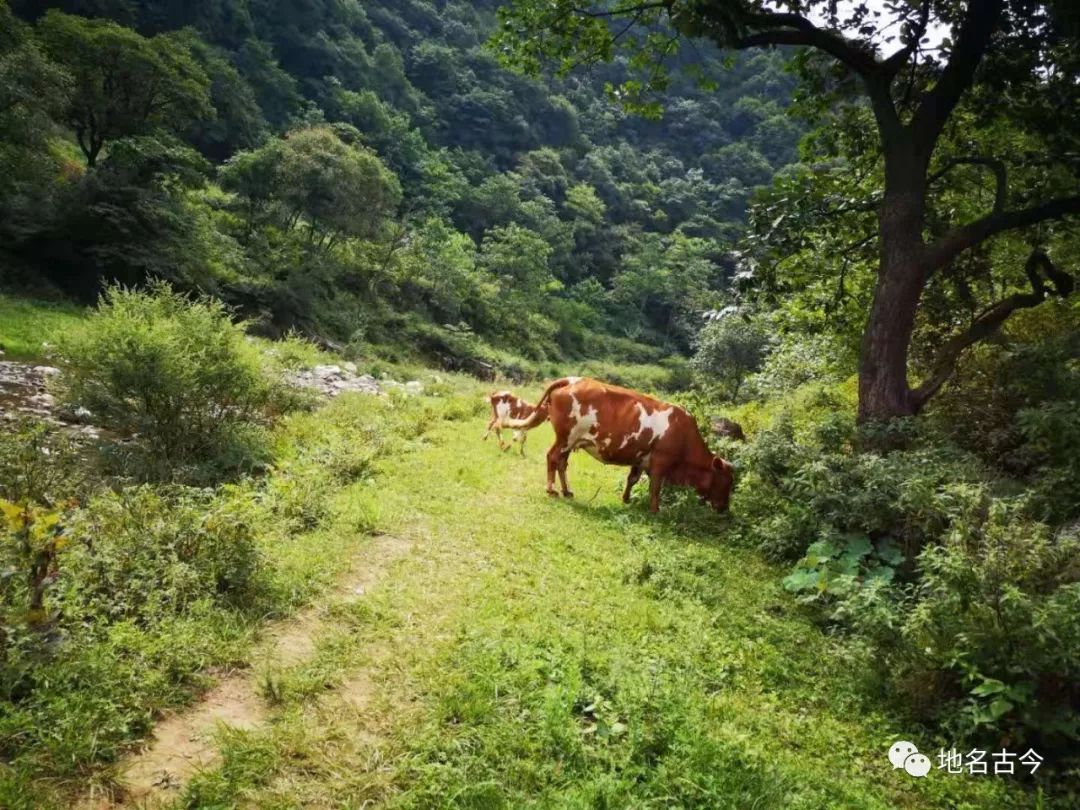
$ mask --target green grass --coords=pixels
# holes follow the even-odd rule
[[[59,335],[79,322],[84,314],[84,309],[74,304],[34,301],[0,294],[0,342],[9,360],[35,360],[44,358],[46,353],[41,344],[55,342]]]
[[[574,501],[550,500],[543,493],[543,450],[551,431],[538,429],[524,461],[477,441],[483,420],[440,425],[411,452],[378,462],[376,529],[410,540],[411,548],[356,605],[332,617],[309,660],[272,675],[273,721],[263,730],[222,736],[223,764],[192,783],[179,803],[185,807],[634,808],[996,808],[1032,806],[1032,797],[1007,781],[932,773],[921,781],[890,770],[886,750],[897,738],[911,738],[934,752],[942,743],[882,708],[859,651],[824,633],[779,586],[780,572],[754,554],[725,544],[729,521],[702,509],[693,497],[670,495],[659,518],[646,512],[643,488],[629,507],[619,503],[622,473],[578,454],[570,464]],[[359,706],[347,685],[358,680],[371,686]],[[340,497],[374,497],[368,485],[356,484]]]
[[[34,670],[33,689],[0,701],[0,808],[65,808],[92,783],[110,785],[110,764],[150,731],[159,712],[189,704],[211,681],[206,672],[246,666],[258,647],[266,619],[287,616],[313,601],[361,558],[380,510],[372,477],[372,465],[381,458],[413,452],[425,432],[443,420],[475,416],[482,404],[471,383],[444,378],[441,397],[418,398],[345,395],[313,413],[298,412],[284,419],[274,431],[277,465],[263,480],[220,491],[218,496],[253,502],[242,515],[254,527],[265,562],[258,596],[250,603],[226,608],[203,601],[174,616],[149,616],[94,628],[63,640],[48,661],[23,661]],[[325,671],[289,683],[287,695],[310,693],[328,677]],[[61,556],[60,574],[73,575]],[[469,395],[454,394],[464,386]]]

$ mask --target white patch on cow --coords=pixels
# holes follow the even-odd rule
[[[504,424],[510,417],[511,404],[507,401],[504,400],[497,403],[495,409],[500,425]]]
[[[566,378],[568,385],[573,385],[580,381],[582,378],[575,376],[571,376]]]
[[[574,421],[569,434],[566,445],[566,452],[590,443],[595,447],[596,437],[593,432],[597,425],[598,419],[598,410],[594,408],[590,411],[587,405],[583,411],[580,401],[571,393],[572,406],[570,416]]]
[[[657,409],[650,414],[641,402],[635,403],[638,413],[639,423],[637,432],[627,437],[624,445],[632,439],[640,439],[646,430],[652,430],[652,435],[648,442],[650,447],[658,440],[664,436],[669,428],[671,415],[674,409],[670,407],[666,409]]]

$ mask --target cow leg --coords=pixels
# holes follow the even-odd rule
[[[639,480],[643,472],[642,467],[634,466],[629,473],[622,498],[624,503],[629,503],[632,489]]]
[[[560,461],[562,453],[560,440],[556,435],[556,442],[547,453],[547,486],[546,491],[549,496],[558,497],[554,487],[555,475],[560,466]]]
[[[490,420],[482,437],[482,441],[486,441],[489,436],[493,430],[498,419],[498,416],[493,416],[491,420]]]
[[[650,483],[650,511],[654,513],[659,512],[660,499],[660,495],[666,471],[667,470],[654,459],[650,465],[649,473]]]
[[[518,431],[519,441],[520,442],[519,449],[520,455],[524,458],[524,448],[528,433],[527,431]]]
[[[561,485],[562,495],[567,498],[573,498],[573,493],[568,489],[566,472],[570,453],[565,452],[561,454],[559,465],[557,469]]]

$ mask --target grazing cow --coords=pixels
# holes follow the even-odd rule
[[[555,443],[547,454],[547,493],[555,497],[554,478],[558,473],[563,497],[573,497],[566,480],[567,459],[573,450],[583,449],[601,462],[631,467],[622,500],[629,503],[631,490],[644,471],[650,478],[650,510],[657,512],[663,482],[694,487],[702,500],[720,512],[727,510],[733,481],[732,465],[709,451],[693,418],[682,409],[636,392],[587,378],[567,377],[550,383],[537,405],[538,409],[546,407],[556,435]],[[506,421],[505,426],[516,429],[530,429],[543,421],[535,416],[530,418]]]
[[[493,415],[482,438],[485,441],[493,430],[494,431],[501,450],[507,450],[511,445],[504,443],[501,434],[501,428],[509,426],[508,422],[512,420],[526,420],[535,416],[537,420],[533,427],[542,423],[547,417],[547,405],[538,408],[507,391],[492,393],[489,398]],[[518,441],[522,457],[527,433],[527,428],[516,428],[511,441]]]

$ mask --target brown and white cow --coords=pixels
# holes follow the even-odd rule
[[[733,479],[732,465],[709,450],[694,419],[683,409],[630,390],[587,378],[567,377],[555,381],[548,386],[536,407],[546,407],[556,435],[555,443],[547,454],[547,492],[554,497],[554,478],[558,474],[563,496],[572,497],[565,476],[571,451],[582,449],[602,462],[631,467],[622,500],[628,503],[633,486],[644,472],[650,476],[650,510],[657,512],[663,482],[694,487],[702,499],[721,512],[728,508]],[[508,421],[505,426],[517,429],[528,429],[541,423],[535,418]]]
[[[542,423],[547,417],[547,406],[545,405],[540,409],[507,391],[492,393],[489,398],[493,415],[481,440],[486,440],[493,430],[502,451],[507,449],[512,445],[504,443],[501,433],[501,428],[508,427],[508,423],[513,420],[523,421],[535,416],[539,417],[532,428]],[[514,430],[512,441],[518,441],[521,455],[524,455],[524,447],[528,429],[519,427]]]

